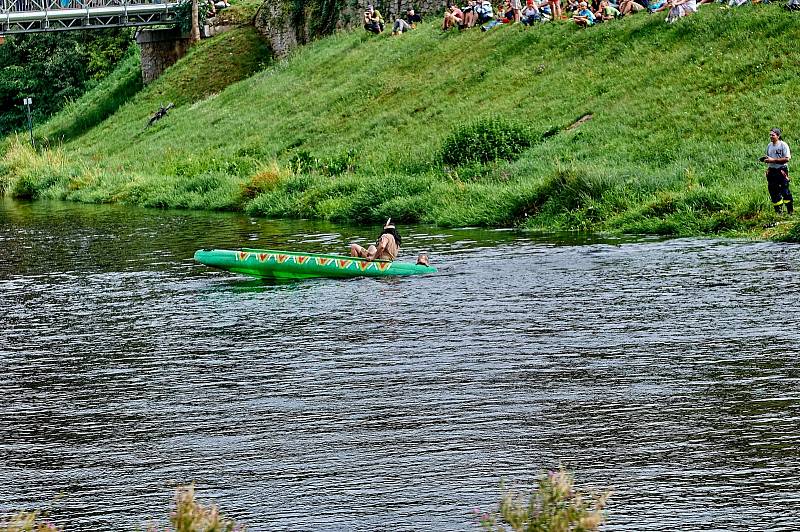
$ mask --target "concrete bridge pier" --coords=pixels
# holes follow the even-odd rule
[[[141,47],[141,66],[143,83],[147,84],[158,78],[168,67],[172,65],[185,55],[189,48],[189,36],[183,36],[178,28],[171,28],[167,29],[148,29],[140,30],[136,35],[136,41]]]

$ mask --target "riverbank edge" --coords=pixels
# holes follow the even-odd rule
[[[735,187],[729,185],[738,175],[721,184],[705,177],[703,167],[672,167],[665,171],[624,161],[596,159],[587,162],[552,157],[542,165],[542,153],[530,153],[551,143],[573,143],[593,124],[569,127],[587,113],[574,117],[548,129],[534,123],[530,133],[538,138],[534,147],[513,158],[452,167],[442,163],[437,152],[425,154],[420,164],[394,160],[380,166],[360,158],[359,150],[340,150],[335,154],[290,148],[278,155],[232,143],[226,150],[237,154],[222,161],[196,160],[179,153],[173,154],[170,168],[154,173],[141,166],[114,165],[113,156],[98,158],[96,148],[74,148],[80,137],[36,153],[26,148],[22,136],[6,142],[0,184],[5,194],[20,198],[49,198],[92,203],[122,203],[148,207],[235,211],[274,218],[306,218],[371,224],[389,217],[404,223],[424,223],[446,226],[520,227],[545,232],[566,230],[603,233],[630,233],[687,236],[727,236],[798,241],[794,220],[771,213],[766,197],[766,184],[748,177]],[[310,46],[289,60],[254,77],[274,77],[293,67],[291,63],[325,61],[332,49],[364,47],[373,53],[380,42],[351,31]],[[199,48],[154,87],[147,88],[134,99],[138,105],[170,92],[171,80],[210,61]],[[86,136],[101,145],[105,128],[120,128],[115,114],[86,130]],[[632,30],[663,33],[671,30],[657,27],[640,16]],[[166,124],[155,127],[153,133],[180,136],[182,124]],[[208,102],[208,94],[198,93],[196,97],[183,100],[187,107]],[[530,39],[516,28],[508,28],[510,39]],[[430,39],[435,25],[427,24],[425,39]],[[573,30],[565,26],[552,29],[562,35]],[[713,12],[701,25],[715,25]],[[699,149],[696,142],[686,142],[689,152]],[[446,36],[447,40],[476,38],[474,36]],[[417,34],[402,38],[412,46]],[[630,177],[650,173],[648,180]],[[220,53],[212,56],[219,68]],[[125,147],[117,145],[114,151],[124,153]]]

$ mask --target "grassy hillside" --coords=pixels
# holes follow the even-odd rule
[[[75,107],[37,130],[40,136],[66,139],[37,156],[18,142],[8,142],[0,178],[12,194],[96,202],[123,202],[150,206],[242,210],[266,216],[311,217],[364,222],[392,218],[449,225],[525,225],[532,228],[644,232],[674,234],[792,232],[790,222],[763,232],[775,223],[758,157],[764,152],[770,126],[781,126],[790,145],[800,151],[800,120],[792,105],[800,84],[796,74],[800,58],[798,20],[775,4],[728,9],[708,5],[697,15],[666,26],[661,15],[637,15],[584,30],[567,23],[444,34],[431,22],[401,37],[367,35],[362,31],[339,34],[305,47],[287,61],[267,66],[251,77],[232,84],[263,60],[254,36],[246,29],[205,42],[155,83],[140,92],[93,127],[74,126],[83,120]],[[490,132],[523,131],[530,144],[514,160],[464,164],[442,163],[443,146],[463,146],[463,155],[480,149],[469,145],[468,127],[477,124]],[[150,114],[166,101],[174,101],[178,107],[152,128],[142,130]],[[109,87],[89,98],[101,99],[115,90]],[[570,130],[569,126],[587,114],[592,117]]]

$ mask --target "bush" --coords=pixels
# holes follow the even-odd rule
[[[175,498],[176,508],[170,517],[170,521],[174,528],[174,532],[243,532],[246,528],[241,525],[237,526],[235,522],[220,515],[219,510],[215,505],[204,506],[195,501],[195,490],[194,485],[178,487]],[[152,526],[147,531],[151,532],[157,532],[157,528]]]
[[[442,161],[446,164],[456,166],[468,163],[487,163],[501,159],[510,160],[516,159],[522,151],[532,146],[532,135],[526,127],[498,118],[490,118],[460,126],[444,140],[441,152]]]
[[[38,512],[21,512],[14,515],[6,522],[0,522],[0,532],[59,532],[62,530],[49,522],[40,519]]]
[[[574,532],[595,531],[606,520],[603,510],[610,493],[606,492],[588,500],[579,492],[574,489],[573,477],[561,466],[558,471],[552,471],[539,479],[537,488],[528,498],[512,493],[505,494],[500,502],[499,514],[485,514],[479,517],[483,529],[491,531],[505,531],[504,525],[509,525],[514,532]]]

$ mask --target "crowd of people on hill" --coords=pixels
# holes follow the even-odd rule
[[[685,16],[695,13],[702,4],[721,3],[731,7],[737,7],[749,2],[769,3],[769,0],[501,0],[493,7],[491,0],[467,0],[464,7],[450,2],[445,10],[441,28],[445,31],[455,28],[460,30],[476,27],[486,31],[502,24],[519,23],[526,25],[554,20],[565,20],[569,18],[577,25],[584,27],[612,20],[643,11],[650,13],[667,12],[666,21],[671,23]],[[423,19],[413,9],[409,9],[405,15],[398,16],[393,25],[392,35],[399,35],[415,27]],[[370,4],[364,14],[364,26],[366,30],[378,34],[384,31],[385,24],[382,15]],[[800,10],[800,0],[789,0],[785,7],[789,10]]]
[[[398,16],[394,22],[392,32],[393,35],[399,35],[416,27],[418,23],[422,22],[421,16],[415,12],[413,8],[407,10],[406,14],[402,16]],[[364,15],[364,27],[367,31],[378,34],[382,33],[385,28],[385,22],[380,12],[375,9],[373,5],[368,5]]]

